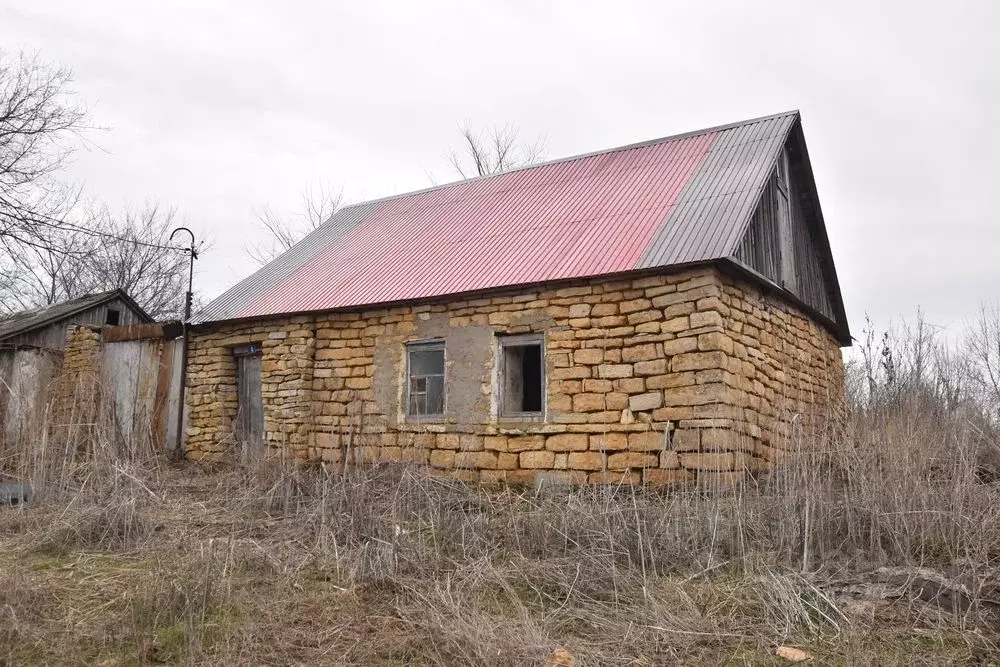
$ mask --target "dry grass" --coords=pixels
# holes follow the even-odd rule
[[[67,448],[51,445],[7,461],[7,470],[41,490],[30,504],[0,509],[0,540],[6,557],[0,567],[0,661],[9,664],[377,664],[400,665],[542,664],[561,646],[582,665],[779,664],[773,653],[778,645],[800,646],[822,664],[1000,664],[1000,482],[990,465],[998,444],[993,422],[971,408],[916,389],[885,391],[855,397],[845,433],[790,455],[782,469],[726,494],[613,486],[532,490],[477,487],[399,466],[358,468],[340,474],[317,466],[295,467],[271,459],[207,475],[194,466],[171,467],[149,453],[121,446],[97,424]]]

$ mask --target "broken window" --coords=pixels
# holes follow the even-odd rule
[[[407,414],[411,416],[440,415],[444,414],[444,395],[445,363],[444,344],[440,342],[411,344],[407,346],[408,404]]]
[[[120,321],[120,311],[116,309],[109,308],[106,312],[106,319],[105,324],[113,326],[119,325]]]
[[[500,362],[499,367],[499,409],[501,417],[522,418],[538,418],[544,414],[544,339],[542,335],[530,335],[506,336],[499,339]]]
[[[235,434],[237,439],[253,448],[264,443],[264,417],[261,386],[262,356],[261,345],[258,343],[233,347],[237,370],[237,413],[235,423]]]

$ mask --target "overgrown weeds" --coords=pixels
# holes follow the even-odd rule
[[[357,467],[342,471],[267,458],[208,476],[193,467],[170,467],[90,428],[81,447],[43,442],[45,455],[23,456],[19,477],[46,490],[26,506],[2,510],[0,537],[10,558],[0,567],[0,658],[8,663],[203,664],[542,664],[560,646],[582,664],[771,663],[777,645],[800,645],[821,663],[928,664],[997,660],[1000,619],[1000,482],[988,472],[989,453],[996,447],[996,421],[963,396],[952,365],[903,364],[895,351],[867,378],[854,376],[847,427],[826,441],[792,441],[781,467],[726,493],[603,485],[549,490],[479,487],[404,466]]]

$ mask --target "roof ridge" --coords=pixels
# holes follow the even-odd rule
[[[554,159],[519,167],[502,172],[453,181],[416,190],[361,201],[344,206],[328,218],[328,222],[341,211],[361,206],[370,205],[450,188],[474,182],[497,178],[505,175],[556,164],[565,163],[597,156],[645,147],[689,138],[713,132],[719,132],[754,123],[800,114],[800,110],[792,109],[786,111],[705,128],[584,153]]]

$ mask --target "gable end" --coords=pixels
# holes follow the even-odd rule
[[[800,123],[796,122],[782,150],[778,153],[749,224],[731,259],[747,268],[781,290],[790,294],[825,320],[834,328],[840,343],[850,345],[850,335],[832,256]]]

